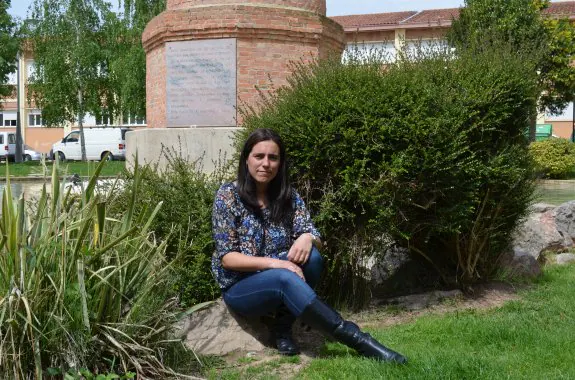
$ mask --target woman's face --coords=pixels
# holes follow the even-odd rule
[[[257,185],[263,185],[267,186],[275,177],[279,169],[281,157],[280,156],[280,148],[274,141],[270,140],[262,141],[254,145],[246,161],[249,173],[255,181]]]

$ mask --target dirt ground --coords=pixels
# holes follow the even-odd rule
[[[493,282],[476,286],[472,295],[465,295],[459,291],[437,291],[407,296],[380,302],[374,301],[375,305],[360,313],[350,315],[350,319],[354,319],[361,327],[374,328],[389,326],[396,324],[409,322],[422,315],[431,314],[440,314],[452,312],[459,310],[475,309],[477,310],[495,308],[501,306],[507,301],[519,299],[517,292],[519,288],[509,284],[500,282]],[[388,310],[383,317],[381,314],[381,306],[388,305]],[[394,308],[394,314],[390,315],[389,310],[390,306]]]

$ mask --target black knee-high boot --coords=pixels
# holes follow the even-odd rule
[[[340,314],[320,300],[316,297],[304,310],[301,316],[302,321],[312,327],[357,351],[364,356],[388,362],[395,362],[403,364],[407,362],[407,358],[400,354],[386,347],[381,344],[367,333],[362,332],[358,326],[354,323],[343,319]]]
[[[291,313],[285,306],[281,306],[277,311],[270,325],[270,331],[279,353],[282,355],[295,355],[300,353],[299,347],[294,343],[292,335],[292,326],[296,318]]]

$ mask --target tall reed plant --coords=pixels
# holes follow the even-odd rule
[[[80,185],[78,191],[64,181],[59,180],[58,165],[54,164],[49,193],[45,184],[36,203],[29,202],[23,196],[13,201],[8,173],[2,200],[0,225],[0,378],[13,379],[42,378],[48,374],[76,373],[83,368],[95,373],[120,373],[135,372],[138,378],[166,378],[175,374],[163,361],[171,346],[181,343],[169,339],[170,328],[176,319],[177,313],[175,302],[168,293],[173,287],[172,267],[165,261],[165,243],[157,244],[149,228],[162,204],[151,205],[147,212],[135,216],[134,207],[137,202],[141,177],[136,166],[131,194],[120,217],[110,218],[107,214],[108,201],[121,184],[116,181],[105,191],[98,191],[97,181],[104,164],[103,161],[85,186]]]

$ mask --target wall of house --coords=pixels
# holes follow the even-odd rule
[[[369,42],[386,42],[388,41],[393,42],[395,38],[395,30],[385,30],[383,31],[345,31],[345,40],[346,44],[358,43]]]
[[[552,124],[552,131],[553,135],[564,138],[569,139],[570,139],[573,131],[573,122],[571,121],[554,121],[552,122],[548,122],[548,124]]]
[[[64,128],[53,128],[55,127],[48,128],[44,128],[30,127],[25,129],[25,143],[35,150],[42,153],[48,153],[52,146],[52,144],[60,140],[64,137]]]
[[[447,31],[445,28],[425,28],[421,29],[406,29],[406,40],[432,39],[444,39]]]

